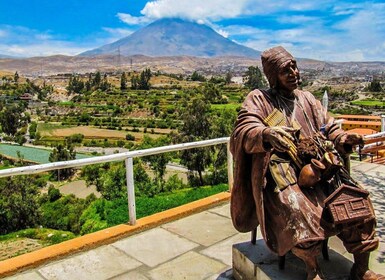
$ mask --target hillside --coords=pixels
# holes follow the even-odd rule
[[[139,54],[149,56],[187,56],[206,57],[229,56],[259,57],[260,52],[250,48],[237,44],[230,40],[222,36],[206,25],[190,22],[178,19],[162,19],[154,22],[128,36],[117,41],[89,51],[80,54],[80,56],[90,56],[112,54],[120,54],[126,56],[135,55]]]

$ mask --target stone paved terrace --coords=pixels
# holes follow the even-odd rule
[[[66,255],[55,259],[56,245],[35,252],[32,256],[50,255],[50,260],[44,262],[38,266],[21,271],[5,278],[9,280],[78,279],[102,280],[107,279],[136,279],[140,280],[155,279],[233,279],[232,272],[232,245],[236,243],[249,243],[250,233],[244,234],[238,233],[233,227],[230,219],[228,197],[217,203],[213,207],[154,227],[129,236],[106,242],[92,249]],[[371,256],[371,268],[377,272],[385,274],[385,166],[375,164],[352,161],[351,167],[353,176],[369,190],[376,209],[378,222],[377,231],[381,240],[380,247]],[[352,263],[351,255],[347,253],[339,240],[334,237],[329,240],[330,261],[321,261],[321,266],[325,269],[337,273],[327,273],[327,279],[334,279],[347,280],[347,274]],[[266,264],[271,266],[266,271],[267,276],[257,279],[305,279],[302,263],[297,260],[292,261],[293,256],[288,256],[285,271],[278,271],[277,263]],[[8,270],[5,265],[11,266],[18,257],[5,262],[0,262],[0,275]],[[257,246],[265,250],[262,240],[257,240]],[[75,246],[72,241],[68,246]]]

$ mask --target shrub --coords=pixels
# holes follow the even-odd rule
[[[130,141],[134,141],[135,139],[135,138],[132,134],[128,133],[127,135],[126,133],[126,140]]]

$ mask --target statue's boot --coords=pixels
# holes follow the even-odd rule
[[[306,280],[319,280],[324,279],[324,277],[321,271],[318,263],[317,256],[319,255],[320,249],[318,245],[316,245],[312,248],[304,249],[296,247],[295,246],[292,250],[293,254],[297,256],[299,258],[305,263],[307,276]]]
[[[385,280],[385,276],[380,274],[378,274],[369,269],[369,259],[370,255],[369,251],[364,253],[358,254],[354,254],[354,261],[355,261],[352,267],[350,274],[350,279],[353,280]]]

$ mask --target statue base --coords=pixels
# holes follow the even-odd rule
[[[285,261],[285,267],[283,270],[279,269],[278,260],[278,256],[270,251],[266,246],[264,240],[259,239],[254,246],[249,242],[234,244],[232,248],[233,264],[233,277],[237,280],[267,280],[271,279],[290,280],[306,279],[305,265],[302,261],[291,253],[286,254]],[[323,260],[322,256],[319,257],[319,261],[321,269],[326,279],[341,280],[345,280],[349,279],[349,275],[352,264],[350,260],[329,248],[330,261]]]

